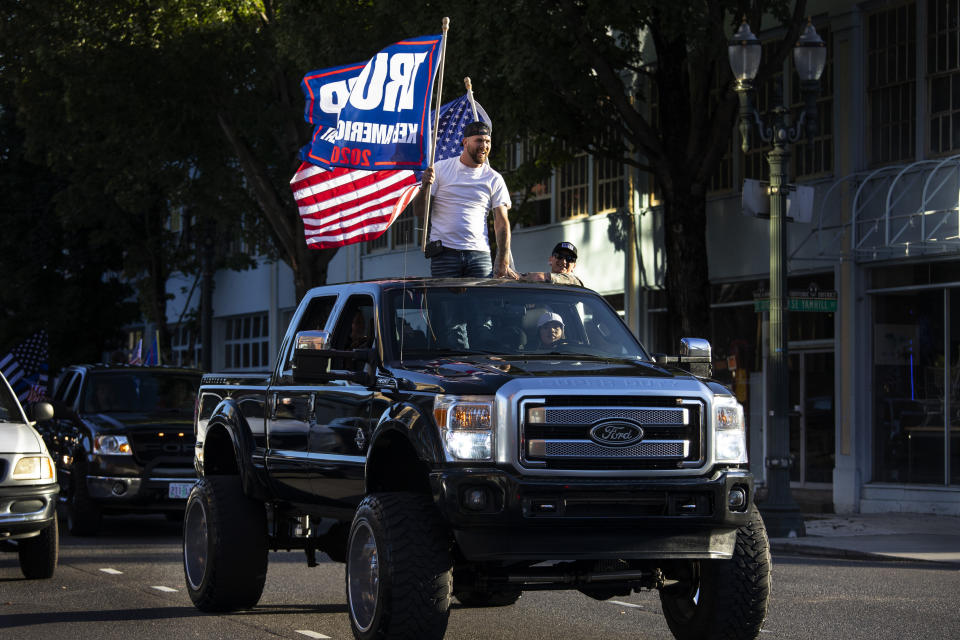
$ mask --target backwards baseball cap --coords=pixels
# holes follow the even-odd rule
[[[463,130],[463,138],[478,135],[491,135],[491,128],[487,123],[480,121],[475,121],[466,125]]]
[[[556,244],[552,251],[552,255],[562,255],[562,251],[571,254],[575,262],[578,256],[576,247],[570,242],[563,241]]]
[[[564,326],[564,322],[559,314],[551,312],[544,312],[540,317],[537,324],[538,329],[549,323],[558,323],[562,327]]]

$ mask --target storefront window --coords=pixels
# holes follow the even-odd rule
[[[950,414],[958,414],[956,381],[960,375],[960,355],[954,339],[945,337],[944,289],[930,289],[916,292],[894,292],[877,294],[874,298],[873,355],[874,411],[874,480],[884,482],[943,484],[945,465],[945,430],[947,422],[945,411],[945,389],[949,389]],[[950,314],[949,335],[960,339],[960,306],[952,304],[956,311]],[[944,346],[946,339],[950,340],[953,352],[949,378]]]

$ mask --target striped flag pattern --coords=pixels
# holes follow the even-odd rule
[[[323,249],[376,239],[383,233],[416,195],[420,189],[412,170],[390,170],[373,172],[343,168],[326,170],[309,163],[302,163],[291,181],[291,185],[304,226],[305,239],[309,248]]]
[[[304,226],[305,239],[309,248],[323,249],[376,239],[387,229],[419,192],[419,172],[404,170],[365,171],[345,168],[325,169],[303,161],[291,181],[291,186]],[[439,121],[435,161],[459,155],[462,149],[461,142],[463,128],[473,119],[468,97],[465,95],[440,107]],[[478,103],[477,108],[479,118],[490,123],[489,118]]]
[[[14,348],[0,360],[0,370],[21,402],[40,400],[47,393],[49,364],[48,359],[48,337],[46,331],[41,330],[30,338]]]

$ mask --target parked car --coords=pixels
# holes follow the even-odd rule
[[[201,371],[183,368],[96,364],[70,366],[60,377],[53,396],[53,406],[58,418],[37,424],[57,465],[68,530],[74,535],[95,535],[100,528],[103,514],[138,512],[166,513],[172,520],[182,518],[186,499],[196,479],[192,463],[195,438],[192,425],[193,413]]]
[[[59,541],[56,513],[56,502],[59,489],[53,462],[42,439],[29,421],[6,379],[0,373],[0,550],[17,552],[22,573],[29,579],[51,578],[58,563]],[[50,403],[40,402],[34,408],[35,415],[48,420],[54,415]]]

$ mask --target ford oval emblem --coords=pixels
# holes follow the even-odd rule
[[[626,446],[642,440],[644,433],[643,428],[634,423],[620,420],[606,420],[597,423],[592,427],[589,433],[590,438],[595,442],[602,445],[611,446]]]

